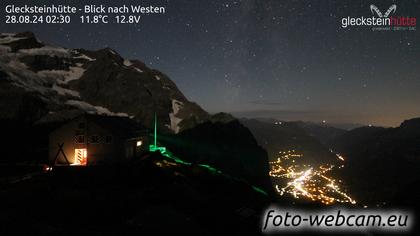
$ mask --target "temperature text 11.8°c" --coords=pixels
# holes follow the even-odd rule
[[[106,24],[110,23],[125,24],[135,24],[140,23],[141,17],[140,15],[123,15],[111,16],[113,17],[106,15],[82,15],[84,16],[80,16],[81,22],[81,23],[94,24]]]

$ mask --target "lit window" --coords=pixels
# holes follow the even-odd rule
[[[136,146],[139,147],[143,145],[141,144],[143,144],[141,140],[139,140],[138,142],[137,140]]]
[[[75,149],[75,158],[73,166],[74,165],[81,165],[86,166],[87,164],[87,149]]]

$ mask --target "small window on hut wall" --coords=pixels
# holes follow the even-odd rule
[[[113,140],[113,137],[109,135],[108,134],[105,138],[105,143],[107,144],[111,144]]]
[[[91,135],[89,138],[89,143],[96,144],[100,142],[100,137],[97,135]]]
[[[80,143],[85,143],[85,136],[83,135],[76,135],[75,138],[75,143],[82,144]]]

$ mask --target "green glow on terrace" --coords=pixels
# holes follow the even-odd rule
[[[221,174],[223,173],[219,170],[218,170],[215,168],[208,165],[202,164],[197,165],[205,168],[213,172]]]
[[[171,159],[177,163],[183,164],[186,165],[191,165],[191,163],[186,162],[178,158],[171,153],[167,148],[162,146],[158,146],[157,141],[157,117],[155,112],[154,123],[154,140],[153,144],[149,145],[149,151],[152,152],[159,152],[164,156]]]
[[[158,146],[157,141],[157,118],[155,113],[154,126],[154,143],[149,145],[149,151],[152,152],[160,152],[160,154],[176,162],[177,163],[190,166],[192,165],[192,163],[184,161],[172,154],[167,148],[162,146]],[[215,174],[223,175],[228,177],[231,178],[236,179],[236,178],[223,174],[221,171],[209,165],[203,164],[198,164],[198,166],[199,166],[206,169]],[[268,196],[268,194],[263,190],[253,185],[251,185],[252,189],[255,191]]]
[[[253,185],[252,184],[252,188],[256,191],[265,195],[268,195],[265,191]]]
[[[154,146],[157,147],[157,116],[155,112],[154,121]]]

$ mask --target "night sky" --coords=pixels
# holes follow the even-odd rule
[[[384,12],[393,3],[398,4],[395,15],[419,17],[420,9],[419,1],[410,0],[396,1],[363,0],[337,1],[238,0],[233,1],[185,0],[154,1],[81,1],[77,6],[90,2],[112,5],[127,4],[166,6],[166,14],[145,16],[139,25],[82,25],[76,22],[69,25],[5,25],[2,14],[1,32],[33,31],[42,41],[70,48],[97,49],[110,46],[124,57],[142,60],[151,67],[166,73],[189,99],[196,102],[209,112],[233,112],[239,116],[258,117],[272,117],[287,120],[305,120],[334,123],[357,123],[392,126],[398,125],[402,120],[420,116],[420,28],[415,31],[373,32],[369,26],[341,29],[341,17],[372,17],[369,6],[373,3]],[[38,5],[68,3],[77,1],[19,1],[3,0],[0,4],[4,15],[4,5],[9,4],[23,5],[34,2]]]

